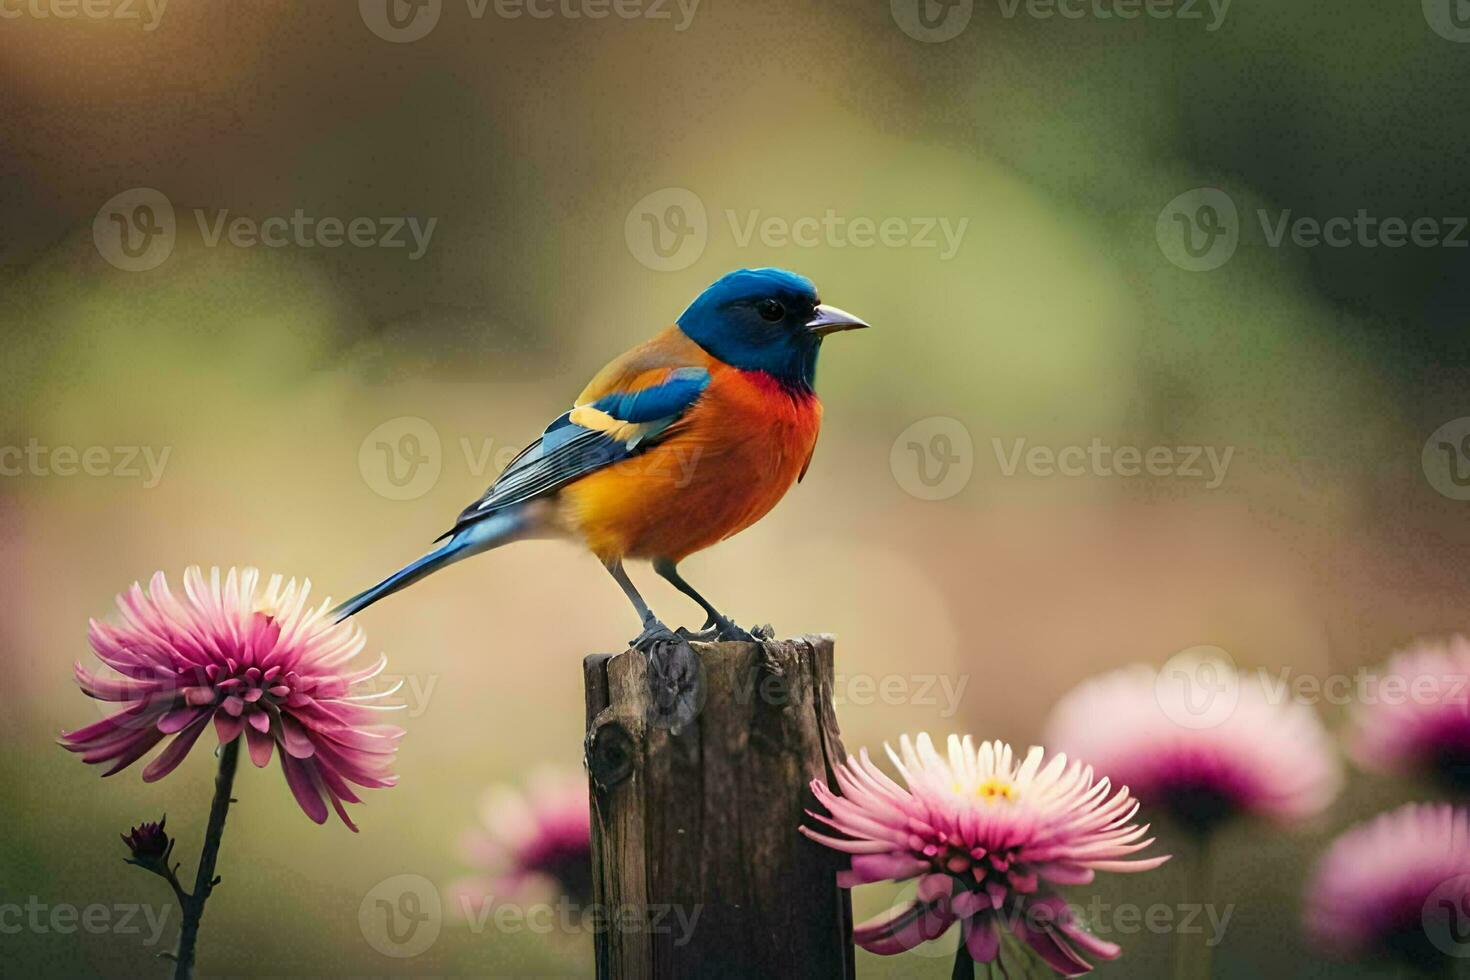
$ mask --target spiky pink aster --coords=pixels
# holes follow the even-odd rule
[[[975,962],[992,963],[1001,951],[1002,929],[1008,928],[1060,974],[1074,976],[1093,969],[1083,955],[1115,959],[1121,948],[1084,930],[1050,886],[1089,884],[1097,871],[1138,872],[1158,867],[1168,856],[1127,859],[1152,844],[1145,826],[1131,823],[1139,807],[1125,788],[1113,792],[1107,779],[1094,781],[1092,770],[1059,754],[1046,761],[1041,747],[1033,747],[1018,761],[1007,744],[949,737],[947,758],[939,756],[927,734],[901,737],[898,752],[884,746],[906,785],[900,785],[881,771],[864,750],[836,769],[839,796],[818,779],[810,787],[829,814],[808,813],[843,837],[801,827],[807,837],[852,856],[850,870],[838,873],[843,888],[880,881],[919,879],[915,901],[855,927],[854,940],[873,953],[895,954],[942,935],[953,923],[961,922],[965,947]]]
[[[1341,957],[1384,955],[1404,959],[1421,966],[1446,963],[1445,954],[1464,956],[1470,949],[1464,938],[1464,917],[1470,914],[1470,811],[1447,804],[1411,803],[1352,827],[1335,839],[1319,862],[1307,886],[1303,921],[1308,935],[1324,952]]]
[[[585,906],[592,898],[591,830],[587,778],[583,772],[543,768],[531,774],[524,792],[516,786],[499,783],[486,791],[480,810],[480,826],[467,835],[464,845],[466,856],[478,873],[457,883],[451,890],[458,896],[461,909],[492,897],[523,901],[551,901],[563,896],[575,906]]]
[[[122,623],[90,622],[89,639],[94,652],[114,673],[100,674],[76,664],[76,680],[90,697],[127,706],[95,723],[63,735],[60,742],[91,764],[108,764],[107,776],[128,767],[170,736],[171,740],[143,771],[144,781],[157,781],[176,768],[211,724],[221,745],[243,737],[254,765],[265,768],[275,753],[298,805],[318,824],[327,820],[329,802],[346,825],[356,831],[342,804],[361,802],[353,787],[391,787],[397,780],[389,771],[402,729],[373,723],[377,709],[366,703],[387,693],[352,695],[353,689],[383,671],[385,658],[355,671],[346,666],[364,649],[365,637],[352,622],[333,623],[327,602],[308,608],[309,583],[272,576],[262,589],[256,569],[212,571],[207,579],[197,566],[184,573],[184,597],[173,595],[162,572],[155,574],[146,593],[138,583],[117,598]]]
[[[1115,670],[1084,682],[1057,703],[1046,725],[1045,743],[1089,762],[1098,772],[1129,788],[1149,808],[1165,811],[1184,826],[1202,832],[1235,815],[1248,814],[1289,822],[1322,812],[1342,787],[1341,764],[1330,738],[1312,708],[1268,688],[1261,674],[1220,665],[1224,704],[1230,710],[1202,714],[1201,691],[1170,683],[1160,684],[1158,671],[1142,665]]]
[[[1442,641],[1424,641],[1393,655],[1353,705],[1347,738],[1348,753],[1359,766],[1372,771],[1408,775],[1427,774],[1458,790],[1470,789],[1470,641],[1458,635]]]

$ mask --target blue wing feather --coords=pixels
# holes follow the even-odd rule
[[[702,368],[682,368],[671,372],[666,380],[661,384],[631,392],[619,392],[606,395],[594,402],[593,407],[621,421],[632,423],[646,423],[680,415],[701,394],[710,381],[710,374]]]
[[[446,537],[505,508],[549,493],[580,477],[642,451],[696,402],[711,380],[703,368],[682,368],[671,371],[662,383],[632,392],[620,392],[603,396],[590,406],[621,422],[645,426],[637,435],[626,440],[571,422],[571,411],[555,419],[538,439],[516,456],[482,497],[466,508]]]

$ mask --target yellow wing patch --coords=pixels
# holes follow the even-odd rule
[[[573,409],[570,415],[570,422],[587,429],[603,433],[616,440],[627,443],[634,440],[648,431],[651,427],[645,423],[632,423],[617,419],[591,405],[583,405]]]

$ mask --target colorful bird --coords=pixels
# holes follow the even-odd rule
[[[656,572],[701,606],[707,615],[703,633],[679,632],[687,638],[751,639],[751,635],[721,613],[679,575],[678,562],[745,529],[765,515],[806,472],[817,440],[823,409],[812,387],[822,339],[830,333],[868,326],[857,317],[821,303],[810,279],[777,268],[731,271],[704,291],[670,328],[611,362],[584,389],[572,410],[559,417],[506,467],[486,493],[462,512],[443,545],[339,606],[335,612],[343,619],[451,563],[519,540],[559,537],[581,542],[601,560],[641,616],[643,629],[632,645],[642,648],[675,635],[652,612],[630,580],[622,564],[629,559],[650,560]]]

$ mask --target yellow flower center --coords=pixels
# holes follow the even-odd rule
[[[978,786],[975,791],[976,796],[990,803],[1002,800],[1013,803],[1017,798],[1018,794],[1014,785],[999,779],[991,778]]]

